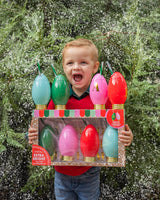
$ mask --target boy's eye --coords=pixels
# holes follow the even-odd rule
[[[72,62],[68,62],[67,65],[72,65],[74,63]]]
[[[82,61],[81,64],[87,64],[87,62],[86,61]]]

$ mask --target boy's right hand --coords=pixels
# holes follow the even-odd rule
[[[28,140],[29,144],[36,144],[37,143],[38,135],[38,129],[34,128],[33,125],[33,121],[32,119],[30,127],[28,131]]]

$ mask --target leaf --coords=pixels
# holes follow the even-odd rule
[[[0,153],[1,153],[7,150],[7,148],[3,145],[1,143],[0,148]]]
[[[23,148],[24,148],[22,144],[21,144],[17,141],[12,138],[8,137],[10,138],[7,138],[7,140],[8,144],[14,147]]]
[[[6,138],[6,135],[2,132],[0,132],[0,144],[3,144]]]

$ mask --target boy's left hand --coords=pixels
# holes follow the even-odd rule
[[[125,130],[121,130],[120,134],[119,135],[120,143],[121,141],[124,145],[125,146],[129,146],[131,143],[133,139],[133,135],[131,130],[128,125],[129,124],[125,124]]]

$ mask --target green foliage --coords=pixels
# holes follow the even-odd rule
[[[39,187],[38,194],[41,195],[46,192],[49,188],[49,184],[53,185],[54,172],[53,165],[52,167],[48,166],[30,166],[30,176],[27,181],[27,183],[22,189],[23,193],[25,191],[31,191],[32,193],[35,192]]]
[[[0,166],[3,173],[5,170],[3,159],[9,155],[9,159],[4,159],[7,164],[8,170],[0,177],[6,187],[8,179],[10,183],[16,183],[16,176],[11,182],[9,177],[11,172],[16,168],[16,163],[20,163],[19,169],[21,169],[24,162],[22,155],[25,155],[25,167],[29,173],[23,184],[21,191],[23,195],[28,191],[32,193],[32,197],[38,199],[35,194],[42,196],[50,190],[47,184],[48,180],[51,183],[54,176],[52,167],[39,167],[31,166],[31,155],[26,156],[25,148],[30,153],[30,147],[24,141],[24,134],[27,130],[31,120],[31,114],[34,107],[31,95],[31,89],[34,79],[38,74],[37,61],[41,66],[41,70],[48,78],[52,84],[54,75],[50,65],[54,63],[57,74],[63,73],[61,61],[63,57],[61,53],[65,43],[75,38],[83,37],[90,39],[95,43],[99,50],[99,61],[109,61],[113,70],[121,72],[124,76],[127,82],[128,88],[128,97],[125,106],[126,120],[134,134],[134,140],[131,147],[127,148],[126,168],[122,169],[116,169],[102,170],[101,179],[106,174],[106,179],[101,184],[102,197],[114,193],[114,196],[137,199],[147,198],[148,192],[151,196],[153,190],[156,195],[160,190],[159,174],[160,170],[159,164],[160,156],[159,144],[160,146],[160,123],[159,118],[160,100],[159,96],[160,90],[160,52],[159,54],[160,27],[159,23],[160,17],[160,6],[158,0],[152,1],[148,0],[142,1],[137,0],[107,1],[67,0],[53,1],[49,0],[43,1],[28,1],[14,0],[15,1],[2,0],[0,3],[0,73],[0,148],[2,163]],[[106,65],[103,73],[108,82],[110,77],[110,73]],[[106,194],[106,187],[110,189],[110,193]],[[147,192],[142,194],[144,187]]]

